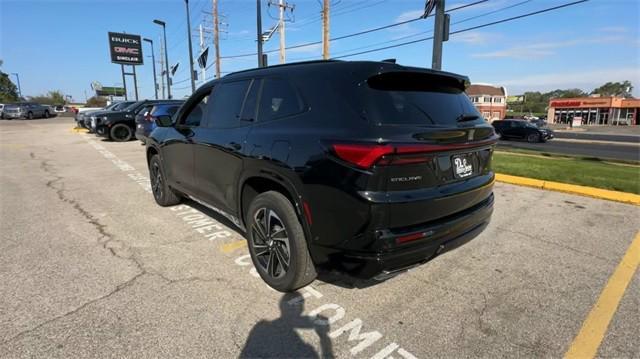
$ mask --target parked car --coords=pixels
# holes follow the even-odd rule
[[[91,116],[91,129],[99,136],[104,137],[117,142],[123,142],[128,141],[134,136],[136,127],[135,120],[135,116],[147,106],[159,103],[182,103],[182,100],[143,100],[134,103],[123,109],[118,111],[110,111],[97,113]]]
[[[91,130],[91,116],[99,116],[101,112],[116,111],[120,111],[127,107],[136,101],[123,101],[121,102],[114,102],[104,108],[96,110],[80,112],[81,113],[76,114],[76,118],[77,126],[86,128]]]
[[[51,111],[50,106],[33,103],[17,103],[19,104],[7,105],[3,111],[4,118],[11,119],[20,119],[49,118]]]
[[[174,102],[170,103],[160,103],[153,105],[146,106],[142,111],[140,111],[136,117],[136,131],[135,135],[137,139],[144,143],[145,143],[152,130],[156,128],[156,124],[155,122],[158,116],[173,116],[177,111],[184,101],[177,103]]]
[[[464,93],[469,78],[455,74],[382,62],[315,61],[276,66],[237,72],[201,86],[184,104],[172,120],[169,116],[158,116],[158,128],[149,135],[146,148],[153,196],[160,206],[176,205],[183,198],[190,198],[222,214],[247,232],[249,252],[257,271],[267,284],[280,291],[291,291],[310,283],[320,269],[337,270],[358,278],[386,279],[465,243],[481,233],[488,223],[492,212],[494,175],[490,163],[497,136]]]
[[[502,139],[523,139],[531,143],[544,142],[550,139],[554,138],[554,133],[551,129],[544,127],[539,127],[527,121],[514,119],[512,120],[503,120],[493,121],[492,124],[496,132],[500,137]]]
[[[0,104],[0,119],[4,119],[4,115],[3,113],[5,105],[6,104]]]

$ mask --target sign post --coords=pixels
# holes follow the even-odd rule
[[[126,88],[126,75],[132,75],[134,79],[135,95],[136,102],[138,98],[137,79],[135,66],[144,64],[143,63],[142,41],[141,36],[123,33],[108,32],[111,61],[113,63],[120,64],[122,73],[123,83],[125,91],[125,99],[127,99]],[[131,73],[125,72],[125,65],[129,65],[133,68]]]

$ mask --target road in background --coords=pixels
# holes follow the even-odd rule
[[[553,153],[586,157],[615,160],[636,161],[640,161],[640,144],[611,142],[592,142],[557,138],[543,143],[530,143],[523,141],[511,140],[507,141],[503,140],[499,141],[498,149],[504,149],[517,148],[549,153]]]
[[[73,120],[60,118],[47,120],[0,121],[0,357],[206,357],[223,358],[245,356],[369,358],[388,354],[394,357],[561,357],[567,351],[640,227],[639,207],[594,199],[497,183],[494,216],[486,231],[466,245],[396,278],[372,286],[335,279],[318,280],[298,294],[285,295],[272,291],[254,275],[241,234],[218,215],[191,202],[168,208],[157,207],[150,193],[144,151],[138,142],[114,143],[71,131]],[[637,334],[640,330],[640,277],[636,274],[622,299],[597,353],[599,357],[638,358],[640,354]]]

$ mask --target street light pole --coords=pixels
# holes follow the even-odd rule
[[[17,80],[17,81],[18,92],[19,98],[22,98],[21,89],[20,81],[18,73],[12,73],[12,75],[15,75]]]
[[[265,65],[263,62],[263,50],[262,31],[261,8],[261,0],[256,0],[257,10],[257,43],[258,63],[258,67],[264,67]]]
[[[188,38],[189,58],[190,70],[190,74],[192,93],[195,92],[194,66],[193,60],[192,45],[191,30],[189,5],[188,0],[185,0],[185,3],[187,15],[187,34]]]
[[[169,74],[168,50],[167,46],[166,33],[166,23],[160,20],[155,19],[153,22],[158,25],[162,26],[163,30],[164,45],[165,65],[166,76],[167,86],[167,91],[168,99],[172,99],[171,92],[171,84]]]
[[[151,39],[143,38],[143,41],[150,43],[151,48],[152,62],[153,66],[152,67],[153,69],[154,85],[155,99],[158,99],[158,89],[156,73],[155,59],[154,52],[153,42]]]

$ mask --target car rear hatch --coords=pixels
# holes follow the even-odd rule
[[[339,157],[371,173],[368,189],[361,194],[372,202],[384,204],[388,217],[386,228],[405,232],[454,215],[489,199],[494,178],[491,168],[491,155],[497,138],[492,127],[484,121],[464,92],[467,82],[466,78],[427,70],[410,69],[380,72],[368,77],[358,88],[356,103],[362,114],[372,124],[375,142],[357,143],[338,143],[333,145],[334,153]]]

